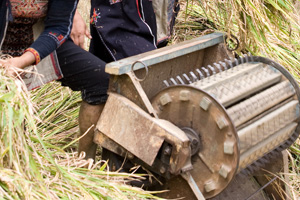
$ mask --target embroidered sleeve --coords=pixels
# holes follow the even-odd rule
[[[28,48],[24,51],[27,52],[31,52],[35,57],[35,61],[36,59],[35,65],[38,64],[41,60],[39,53],[34,49],[32,48]]]
[[[78,0],[49,0],[49,4],[47,16],[44,22],[45,26],[44,30],[34,43],[29,47],[35,49],[39,53],[40,59],[44,58],[54,51],[68,39],[72,28],[72,24],[75,11],[77,7]]]

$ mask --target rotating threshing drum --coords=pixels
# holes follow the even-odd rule
[[[290,146],[299,135],[299,107],[300,91],[298,86],[292,77],[285,69],[275,62],[265,58],[247,56],[231,61],[216,63],[212,66],[203,67],[201,71],[199,69],[164,81],[167,87],[156,95],[152,102],[159,118],[166,119],[180,127],[191,138],[191,146],[193,154],[191,159],[193,168],[189,172],[190,176],[205,198],[210,198],[221,192],[228,184],[236,172],[254,170],[262,165],[275,154]]]
[[[296,81],[293,78],[284,68],[277,63],[267,58],[248,56],[246,55],[232,61],[227,60],[224,62],[214,63],[214,67],[208,66],[202,70],[208,73],[205,78],[199,69],[194,70],[199,73],[197,77],[196,73],[190,72],[190,77],[185,74],[176,77],[177,81],[172,78],[168,81],[164,81],[167,87],[174,85],[188,85],[205,91],[222,105],[225,109],[230,118],[231,122],[221,116],[216,117],[215,122],[220,130],[228,126],[232,123],[237,130],[240,157],[238,171],[242,170],[278,146],[282,146],[281,150],[291,145],[299,133],[299,127],[296,132],[300,117],[299,112],[300,91]],[[209,112],[211,102],[208,98],[204,98],[198,103],[202,110]],[[227,154],[233,153],[233,148],[224,143],[224,152],[226,148],[231,149]],[[162,92],[160,98],[168,96],[168,92]],[[184,101],[178,97],[181,102],[178,109],[184,106]],[[178,86],[178,91],[182,93],[183,89]],[[172,103],[171,96],[168,103]],[[190,95],[188,90],[186,96]],[[162,105],[160,100],[158,104]]]
[[[223,191],[231,181],[236,173],[259,167],[274,154],[278,153],[292,144],[299,135],[299,105],[300,93],[299,86],[293,78],[282,66],[267,58],[246,55],[237,59],[230,59],[222,43],[224,38],[222,34],[215,33],[170,47],[164,48],[108,64],[106,70],[111,76],[109,90],[111,94],[97,127],[105,136],[99,134],[95,141],[106,148],[121,155],[131,155],[130,160],[136,157],[146,163],[144,166],[167,179],[168,185],[178,185],[178,179],[172,183],[172,176],[182,177],[187,182],[198,199],[214,197]],[[164,119],[178,127],[168,130],[163,123],[156,123],[158,119]],[[166,197],[191,196],[183,190],[173,191],[171,195]],[[170,149],[175,150],[183,149],[181,154],[167,153],[170,157],[160,154]],[[134,118],[125,123],[126,119],[121,119],[124,126],[117,122],[120,115]],[[115,116],[109,111],[118,105]],[[187,152],[186,140],[190,141]],[[146,143],[141,144],[137,141],[150,141]],[[152,127],[157,127],[158,132],[153,131]],[[151,149],[144,152],[142,148]],[[122,98],[112,94],[120,94]],[[147,135],[149,132],[155,135]],[[184,165],[178,161],[184,161]],[[143,79],[136,78],[143,76]],[[130,111],[125,110],[130,107]]]

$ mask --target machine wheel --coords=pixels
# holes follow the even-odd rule
[[[191,154],[191,165],[188,163],[182,170],[182,174],[189,173],[195,182],[195,187],[199,188],[206,199],[214,196],[221,192],[230,182],[234,176],[239,166],[239,156],[238,137],[234,126],[224,107],[219,103],[209,94],[197,88],[190,86],[185,86],[181,85],[167,88],[163,90],[152,100],[152,104],[157,113],[159,118],[167,120],[174,124],[183,130],[190,140]],[[188,197],[192,194],[184,192],[189,190],[183,189],[180,193],[181,196]],[[173,178],[173,183],[175,187],[182,178]],[[168,181],[168,185],[172,184],[172,181]]]

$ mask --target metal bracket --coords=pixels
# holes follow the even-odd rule
[[[126,74],[130,77],[130,78],[137,91],[143,102],[149,113],[150,114],[156,118],[158,118],[157,114],[152,105],[150,101],[145,92],[140,83],[140,81],[144,80],[146,77],[145,75],[144,79],[138,79],[134,73],[132,69],[131,71]],[[148,72],[148,68],[146,66],[146,72]],[[132,66],[136,63],[141,61],[136,61]]]
[[[191,188],[198,200],[205,200],[205,198],[200,190],[197,185],[195,181],[189,172],[186,172],[180,175],[187,181],[187,182]]]

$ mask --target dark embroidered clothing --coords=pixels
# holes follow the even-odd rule
[[[92,0],[91,18],[91,33],[93,38],[90,47],[90,51],[105,61],[108,62],[139,54],[145,52],[156,49],[156,20],[152,5],[152,1],[148,0],[96,0]]]
[[[33,36],[32,26],[36,23],[37,19],[27,18],[14,18],[14,22],[9,22],[7,30],[6,35],[2,48],[2,53],[11,55],[12,56],[21,56],[24,52],[33,42],[34,41]]]
[[[47,13],[48,4],[48,0],[10,0],[12,11],[13,16],[16,17],[34,18],[38,18],[45,17]]]
[[[46,9],[43,7],[47,6],[47,16],[44,21],[44,30],[41,34],[30,46],[29,50],[32,52],[34,51],[34,55],[39,55],[36,58],[36,63],[47,56],[54,51],[66,40],[67,40],[71,31],[73,18],[77,5],[78,0],[48,0],[48,4],[46,1],[47,0],[33,1],[13,0],[13,5],[10,0],[0,0],[0,41],[0,45],[1,51],[7,32],[8,24],[13,21],[12,13],[19,14],[24,18],[27,14],[31,18],[38,18],[38,15],[44,16],[44,12],[29,10],[32,9]],[[12,9],[20,9],[18,12],[12,12]],[[38,5],[41,1],[44,4]],[[26,29],[25,25],[21,30]],[[15,3],[20,2],[20,5]],[[12,4],[14,7],[12,8]]]

